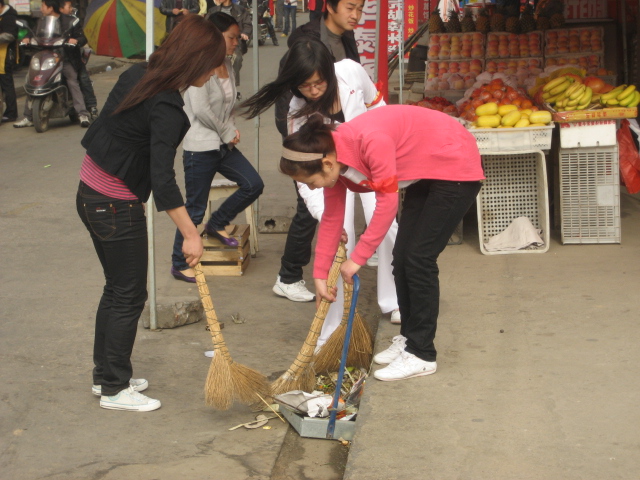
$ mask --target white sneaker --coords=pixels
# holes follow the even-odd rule
[[[129,382],[130,386],[134,387],[134,391],[141,392],[147,389],[149,385],[147,379],[135,379],[131,378]],[[97,396],[102,396],[101,391],[101,385],[92,385],[92,393]]]
[[[394,360],[404,351],[406,344],[406,336],[398,335],[393,337],[391,346],[374,356],[374,362],[381,365],[385,365],[389,364]]]
[[[299,302],[308,302],[315,299],[315,295],[305,287],[305,281],[301,280],[292,284],[285,284],[281,282],[280,276],[278,276],[275,284],[272,290],[276,294],[280,296],[285,297],[292,301]]]
[[[395,325],[401,324],[401,317],[399,309],[396,309],[392,311],[390,319],[391,324],[397,324]]]
[[[393,381],[428,375],[435,373],[437,369],[437,363],[425,361],[408,352],[404,351],[386,367],[374,372],[374,377],[379,380],[386,381]]]
[[[13,124],[14,128],[21,128],[34,126],[33,122],[27,118],[25,116],[22,120],[18,121]]]
[[[378,255],[379,254],[375,253],[366,261],[366,265],[370,267],[377,267],[379,263]]]
[[[90,125],[90,121],[88,116],[84,115],[80,115],[79,118],[80,123],[81,127],[86,128],[88,128]]]
[[[130,387],[113,396],[101,396],[100,407],[107,409],[134,411],[151,411],[161,408],[161,403],[159,400],[150,398],[136,391],[132,385]]]

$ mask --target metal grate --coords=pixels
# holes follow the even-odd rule
[[[561,234],[563,243],[620,243],[621,238],[618,146],[572,149],[560,149],[560,191],[561,213]]]

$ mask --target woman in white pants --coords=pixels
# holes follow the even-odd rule
[[[286,91],[290,90],[294,94],[289,107],[288,126],[289,133],[294,133],[306,122],[309,115],[322,114],[326,123],[340,123],[348,121],[369,110],[386,105],[380,93],[361,65],[351,60],[346,59],[334,64],[332,55],[321,41],[306,37],[295,43],[291,48],[278,78],[265,86],[244,104],[252,117],[265,110]],[[395,220],[379,248],[378,285],[378,303],[383,313],[392,312],[392,323],[401,323],[391,265],[392,253],[398,226]],[[317,345],[322,345],[339,325],[343,314],[342,280],[339,280],[337,301],[329,310]],[[303,184],[298,184],[299,191],[313,217],[320,220],[324,208],[323,189],[311,190]],[[347,199],[344,227],[348,236],[347,253],[351,252],[355,243],[354,212],[354,194],[350,193]],[[366,221],[370,221],[375,208],[375,192],[360,194]]]

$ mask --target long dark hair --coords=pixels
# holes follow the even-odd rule
[[[323,117],[318,114],[312,114],[305,124],[296,132],[286,137],[283,142],[283,147],[296,152],[311,153],[321,153],[323,158],[328,154],[335,153],[336,149],[332,134],[335,124],[326,124]],[[305,176],[310,176],[322,171],[322,158],[317,160],[307,161],[294,161],[281,157],[279,168],[281,172],[289,176],[294,176],[302,172]]]
[[[214,12],[205,16],[205,19],[211,22],[223,33],[227,31],[230,27],[234,25],[239,26],[237,20],[232,16],[226,13],[222,12]]]
[[[189,15],[180,22],[163,43],[150,57],[144,76],[133,88],[116,109],[114,114],[124,111],[141,103],[162,91],[171,90],[183,91],[190,86],[198,79],[207,73],[221,65],[225,57],[226,49],[224,38],[218,29],[210,22],[197,15]]]
[[[317,112],[325,116],[329,116],[338,95],[338,84],[334,67],[334,58],[326,46],[320,41],[311,37],[304,37],[292,45],[276,80],[263,86],[258,92],[241,104],[240,108],[249,119],[255,117],[269,108],[280,97],[284,95],[289,91],[299,98],[305,99],[304,95],[298,90],[298,86],[302,84],[317,72],[322,80],[326,81],[327,85],[325,92],[318,100],[311,102],[307,101],[306,105],[295,114],[295,118],[307,116]]]

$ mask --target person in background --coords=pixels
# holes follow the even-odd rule
[[[16,24],[17,16],[16,10],[11,5],[5,5],[4,0],[0,0],[0,96],[4,93],[5,111],[0,113],[2,123],[16,121],[18,114],[16,95],[13,77],[13,70],[15,62],[15,54],[16,38],[18,34],[18,28]]]
[[[236,87],[240,86],[240,71],[242,67],[243,55],[246,51],[248,42],[252,35],[252,22],[251,15],[247,9],[238,4],[233,4],[231,0],[214,0],[215,6],[208,10],[209,14],[218,12],[222,12],[230,15],[236,19],[240,28],[240,41],[234,52],[232,60]]]
[[[321,116],[312,116],[299,131],[285,139],[280,162],[280,171],[312,189],[323,188],[325,205],[315,250],[314,275],[317,300],[335,301],[335,290],[327,289],[327,276],[342,234],[347,190],[376,192],[376,208],[369,224],[350,256],[341,266],[342,281],[353,283],[353,277],[377,249],[397,214],[400,188],[406,188],[393,256],[393,272],[401,315],[401,330],[390,347],[374,356],[374,362],[388,366],[374,372],[374,377],[385,382],[433,374],[437,368],[434,342],[440,302],[438,256],[445,248],[450,237],[479,192],[484,176],[479,152],[474,136],[455,119],[439,111],[404,105],[392,105],[366,112],[336,128],[325,124]]]
[[[284,4],[285,0],[274,0],[275,8],[275,30],[282,33],[284,24]]]
[[[80,88],[82,92],[86,107],[94,119],[98,117],[97,101],[91,80],[85,64],[82,60],[82,56],[80,51],[75,51],[70,53],[78,58],[74,60],[74,65],[78,65],[78,80]],[[63,0],[60,10],[62,14],[73,16],[77,18],[77,16],[71,0]]]
[[[236,92],[231,63],[228,57],[207,83],[201,87],[190,86],[184,94],[184,110],[188,117],[191,127],[184,139],[183,148],[183,157],[186,191],[186,209],[194,225],[201,225],[205,213],[212,181],[217,172],[238,184],[239,189],[224,201],[205,224],[205,231],[208,236],[218,239],[224,245],[237,247],[238,241],[227,234],[225,228],[237,215],[253,203],[264,190],[263,181],[251,164],[237,148],[240,138],[233,114],[236,98]],[[226,43],[226,52],[229,56],[237,46],[240,35],[239,25],[233,17],[220,11],[207,17],[222,33]],[[196,283],[195,274],[182,253],[183,237],[181,231],[177,229],[173,248],[171,273],[176,279]]]
[[[314,300],[314,294],[308,290],[303,279],[303,268],[310,262],[312,250],[312,241],[316,231],[317,221],[309,211],[303,199],[296,188],[297,203],[296,212],[290,225],[281,262],[281,267],[273,289],[292,301],[305,302]],[[346,58],[361,63],[353,31],[360,20],[364,6],[364,0],[328,0],[324,18],[319,18],[298,27],[289,37],[287,43],[290,49],[298,40],[308,37],[320,40],[330,51],[336,63]],[[275,117],[276,125],[283,138],[288,135],[287,120],[292,93],[287,91],[276,100]],[[287,57],[286,53],[279,64],[281,73]]]
[[[285,0],[284,5],[284,28],[282,36],[286,37],[296,29],[297,0]]]
[[[166,16],[166,31],[168,35],[177,24],[190,14],[197,14],[200,10],[200,5],[199,0],[162,0],[160,7],[160,12]]]
[[[309,0],[308,4],[309,14],[309,21],[311,22],[322,17],[325,10],[325,5],[324,0]]]
[[[320,114],[330,123],[348,122],[366,112],[386,105],[380,93],[361,65],[347,58],[334,65],[332,55],[323,43],[311,37],[295,42],[288,55],[287,62],[276,80],[266,85],[253,97],[245,102],[250,108],[250,116],[254,116],[268,108],[285,91],[295,92],[290,104],[288,130],[292,133],[298,131],[311,115]],[[400,320],[391,263],[398,225],[393,221],[380,246],[381,259],[377,274],[377,298],[382,313],[391,313],[392,319]],[[341,322],[343,311],[342,282],[338,284],[338,301],[331,306],[324,322],[318,342],[319,347],[325,342]],[[323,189],[309,189],[307,185],[298,183],[298,190],[312,216],[319,221],[324,211]],[[355,196],[353,192],[347,192],[344,226],[347,236],[347,254],[351,256],[355,243]],[[370,221],[376,206],[376,198],[373,192],[359,194],[363,206],[365,221]],[[274,293],[284,296],[278,287],[274,286]]]
[[[261,18],[264,23],[267,27],[268,32],[272,40],[274,46],[279,46],[278,40],[275,31],[269,9],[269,0],[260,0],[258,7],[258,18]]]
[[[64,47],[64,55],[62,72],[67,83],[68,88],[72,98],[74,108],[79,117],[81,127],[86,128],[90,126],[89,113],[85,105],[84,98],[78,80],[78,74],[81,61],[77,50],[84,46],[87,42],[80,24],[77,18],[60,12],[61,4],[59,0],[42,0],[40,9],[43,16],[53,16],[59,18],[62,32],[64,32],[70,29],[70,38],[66,41],[74,47]],[[29,104],[29,96],[25,102],[24,115],[23,119],[13,124],[14,127],[19,128],[33,126],[31,106]],[[32,37],[28,35],[22,40],[22,44],[27,45]],[[78,23],[73,27],[74,21]]]
[[[131,357],[139,321],[147,296],[148,240],[144,205],[153,190],[156,209],[166,212],[185,238],[182,251],[189,266],[196,266],[203,252],[202,239],[188,214],[175,178],[174,161],[177,149],[189,128],[189,120],[183,109],[182,92],[191,86],[202,87],[225,59],[224,39],[216,26],[197,15],[188,15],[172,32],[146,62],[136,64],[120,75],[99,116],[81,140],[86,152],[82,165],[76,203],[77,211],[90,236],[104,272],[105,284],[96,315],[94,349],[93,394],[100,397],[100,406],[107,409],[137,411],[152,411],[161,407],[160,401],[141,394],[150,384],[146,379],[133,379]]]

